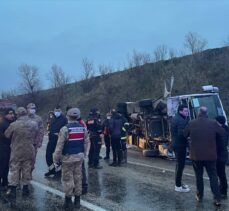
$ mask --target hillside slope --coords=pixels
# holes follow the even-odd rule
[[[156,98],[163,95],[164,87],[164,81],[169,79],[172,75],[175,77],[175,81],[172,95],[175,95],[191,93],[197,93],[201,92],[201,86],[204,85],[211,84],[219,87],[221,98],[227,113],[229,114],[229,48],[225,46],[224,48],[210,49],[198,54],[181,57],[155,63],[151,63],[141,66],[126,70],[92,78],[88,80],[78,82],[67,85],[62,96],[58,95],[57,91],[52,89],[40,91],[36,104],[37,103],[43,117],[48,111],[53,109],[56,104],[60,104],[64,108],[68,105],[78,106],[81,110],[84,117],[87,115],[91,107],[96,107],[100,109],[102,113],[106,113],[109,109],[114,108],[117,102],[136,101],[145,98]],[[31,100],[26,96],[18,96],[16,100],[18,105],[22,105],[24,106]]]

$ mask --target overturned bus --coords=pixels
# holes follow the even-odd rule
[[[165,98],[161,98],[154,100],[150,99],[146,99],[136,102],[131,102],[121,103],[117,104],[117,111],[123,114],[129,121],[131,126],[129,129],[128,140],[128,144],[137,146],[143,150],[143,156],[162,156],[168,158],[173,158],[174,156],[171,145],[171,139],[170,124],[172,117],[176,115],[177,109],[180,104],[187,105],[189,112],[189,116],[190,120],[195,119],[198,113],[198,109],[202,106],[208,107],[209,117],[213,119],[217,116],[220,115],[226,116],[217,88],[212,86],[202,86],[204,93],[197,94],[193,94],[174,96]]]

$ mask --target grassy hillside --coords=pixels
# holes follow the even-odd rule
[[[169,79],[173,74],[175,78],[175,81],[172,95],[175,95],[201,92],[201,86],[204,85],[211,84],[219,87],[222,100],[227,113],[229,114],[229,48],[210,49],[198,54],[181,57],[155,63],[149,63],[142,66],[136,67],[118,72],[113,73],[66,85],[63,90],[63,95],[58,94],[58,91],[53,89],[44,90],[39,93],[36,100],[41,114],[45,116],[49,110],[53,110],[56,104],[60,104],[64,110],[67,105],[78,106],[81,110],[84,117],[87,115],[91,107],[96,107],[100,109],[103,114],[112,108],[114,108],[117,102],[136,101],[145,98],[156,98],[163,95],[164,85],[164,81]],[[21,105],[25,106],[30,100],[28,96],[18,96],[16,100],[18,105]]]

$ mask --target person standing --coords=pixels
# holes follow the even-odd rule
[[[183,131],[184,133],[184,129],[188,123],[188,110],[187,106],[183,105],[179,105],[178,108],[176,116],[172,118],[171,127],[172,143],[176,158],[175,180],[175,191],[180,192],[189,192],[190,188],[186,185],[182,184],[182,179],[183,171],[185,166],[186,156],[188,144],[187,140],[184,136]]]
[[[192,161],[195,174],[196,178],[196,187],[197,189],[196,198],[198,202],[201,202],[203,198],[204,192],[203,171],[205,166],[210,182],[210,186],[214,197],[214,206],[220,206],[220,193],[219,189],[218,182],[216,167],[217,154],[216,143],[216,135],[222,136],[224,132],[223,128],[218,125],[217,122],[208,118],[208,111],[207,107],[203,106],[198,109],[199,111],[198,118],[189,122],[184,131],[185,137],[190,137],[190,158]]]
[[[121,114],[115,111],[112,112],[112,117],[109,123],[109,129],[111,137],[111,142],[113,154],[113,162],[109,165],[112,166],[121,166],[122,154],[122,146],[121,142],[122,132],[122,128],[124,125],[125,121]]]
[[[99,156],[102,143],[102,127],[99,110],[95,108],[92,108],[90,111],[88,119],[86,122],[89,133],[90,139],[91,144],[89,154],[89,162],[88,160],[89,167],[92,167],[96,169],[100,169],[104,168],[100,165],[99,164]]]
[[[106,148],[106,157],[105,155],[104,160],[109,160],[110,158],[110,151],[111,143],[111,139],[109,131],[109,122],[111,118],[111,114],[110,112],[106,114],[106,118],[103,123],[102,126],[103,130],[104,140]]]
[[[17,116],[17,120],[10,125],[5,132],[6,138],[11,139],[11,153],[10,157],[9,180],[9,188],[6,194],[6,196],[12,204],[16,203],[16,188],[19,183],[23,185],[23,195],[29,195],[29,190],[28,186],[32,178],[32,169],[34,161],[35,153],[35,149],[33,144],[36,137],[38,133],[38,126],[36,122],[31,120],[27,115],[27,110],[23,107],[19,107],[16,111]]]
[[[126,165],[127,161],[127,128],[129,127],[129,123],[125,122],[127,123],[124,123],[124,124],[121,131],[121,140],[122,156],[122,163],[125,163]]]
[[[10,152],[10,148],[11,140],[7,138],[6,137],[4,134],[5,131],[14,120],[15,118],[15,114],[13,109],[12,108],[8,108],[4,111],[3,116],[0,120],[0,186],[1,190],[6,190],[6,189],[8,185],[8,176],[9,168]]]
[[[227,199],[227,188],[228,190],[227,178],[225,169],[226,163],[228,160],[228,152],[227,148],[229,139],[229,129],[227,125],[225,125],[226,121],[225,117],[223,116],[218,116],[217,115],[216,120],[220,126],[224,129],[224,133],[222,137],[218,136],[217,137],[217,161],[216,165],[217,173],[219,180],[219,186],[221,194],[221,198],[223,199]]]
[[[52,175],[57,175],[59,174],[61,169],[60,166],[56,167],[54,166],[53,159],[53,154],[55,150],[58,138],[58,134],[61,128],[67,124],[67,118],[63,115],[62,114],[61,108],[58,106],[54,109],[54,117],[52,120],[50,124],[50,130],[48,135],[49,139],[46,150],[46,162],[48,166],[48,171],[49,172],[45,173],[45,177],[48,177]]]
[[[36,122],[37,122],[38,126],[38,134],[36,138],[36,140],[34,140],[35,154],[34,162],[36,161],[36,157],[38,149],[39,148],[43,145],[42,144],[44,136],[44,127],[42,118],[36,114],[36,105],[34,103],[30,103],[27,105],[27,109],[28,117],[32,120]],[[35,163],[34,164],[35,166]],[[34,167],[33,168],[34,170]]]
[[[77,209],[81,208],[80,207],[80,196],[82,192],[82,165],[84,157],[87,157],[89,149],[89,143],[90,145],[88,134],[86,128],[76,120],[80,118],[80,110],[77,108],[72,108],[67,111],[68,120],[68,124],[61,128],[59,135],[57,145],[53,157],[54,163],[58,164],[58,163],[62,162],[62,181],[64,189],[65,194],[65,198],[64,209],[72,209],[72,202],[71,197],[74,196],[74,204]]]

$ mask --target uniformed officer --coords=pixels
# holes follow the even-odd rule
[[[45,173],[45,177],[49,177],[51,175],[60,175],[60,171],[61,169],[60,167],[56,168],[55,167],[53,161],[53,154],[55,150],[58,138],[58,134],[61,128],[67,124],[67,119],[62,113],[61,107],[57,106],[56,107],[54,110],[54,117],[51,122],[50,124],[49,139],[46,150],[46,162],[48,166],[48,171],[49,172]]]
[[[44,136],[44,127],[42,118],[36,114],[36,105],[33,103],[29,103],[27,106],[28,117],[32,120],[36,122],[37,122],[38,126],[38,134],[35,140],[34,141],[35,153],[35,157],[34,161],[36,161],[36,156],[38,148],[40,148],[42,145],[43,140]],[[35,163],[34,164],[35,166]]]
[[[86,122],[90,137],[91,145],[89,153],[89,162],[88,160],[89,167],[92,167],[97,169],[101,169],[103,167],[99,165],[99,156],[102,143],[102,126],[100,116],[98,109],[94,108],[90,110],[90,111],[88,119]]]
[[[34,162],[35,153],[35,149],[33,144],[36,137],[38,133],[38,126],[36,122],[31,120],[27,115],[27,110],[23,107],[19,107],[16,111],[17,116],[17,120],[10,125],[5,132],[5,136],[8,138],[11,138],[11,154],[10,158],[9,179],[9,188],[6,194],[8,199],[13,203],[17,202],[16,201],[16,188],[19,183],[23,185],[23,194],[28,196],[29,192],[28,185],[32,177],[32,169]]]
[[[65,200],[64,207],[65,209],[72,208],[72,204],[71,197],[75,196],[74,200],[74,204],[76,208],[80,209],[80,196],[82,192],[82,166],[83,160],[88,154],[90,141],[89,140],[88,134],[85,127],[76,120],[80,118],[80,110],[77,108],[72,108],[67,111],[68,120],[68,124],[61,128],[59,135],[57,145],[53,157],[54,163],[58,164],[62,161],[62,181],[65,194]]]

